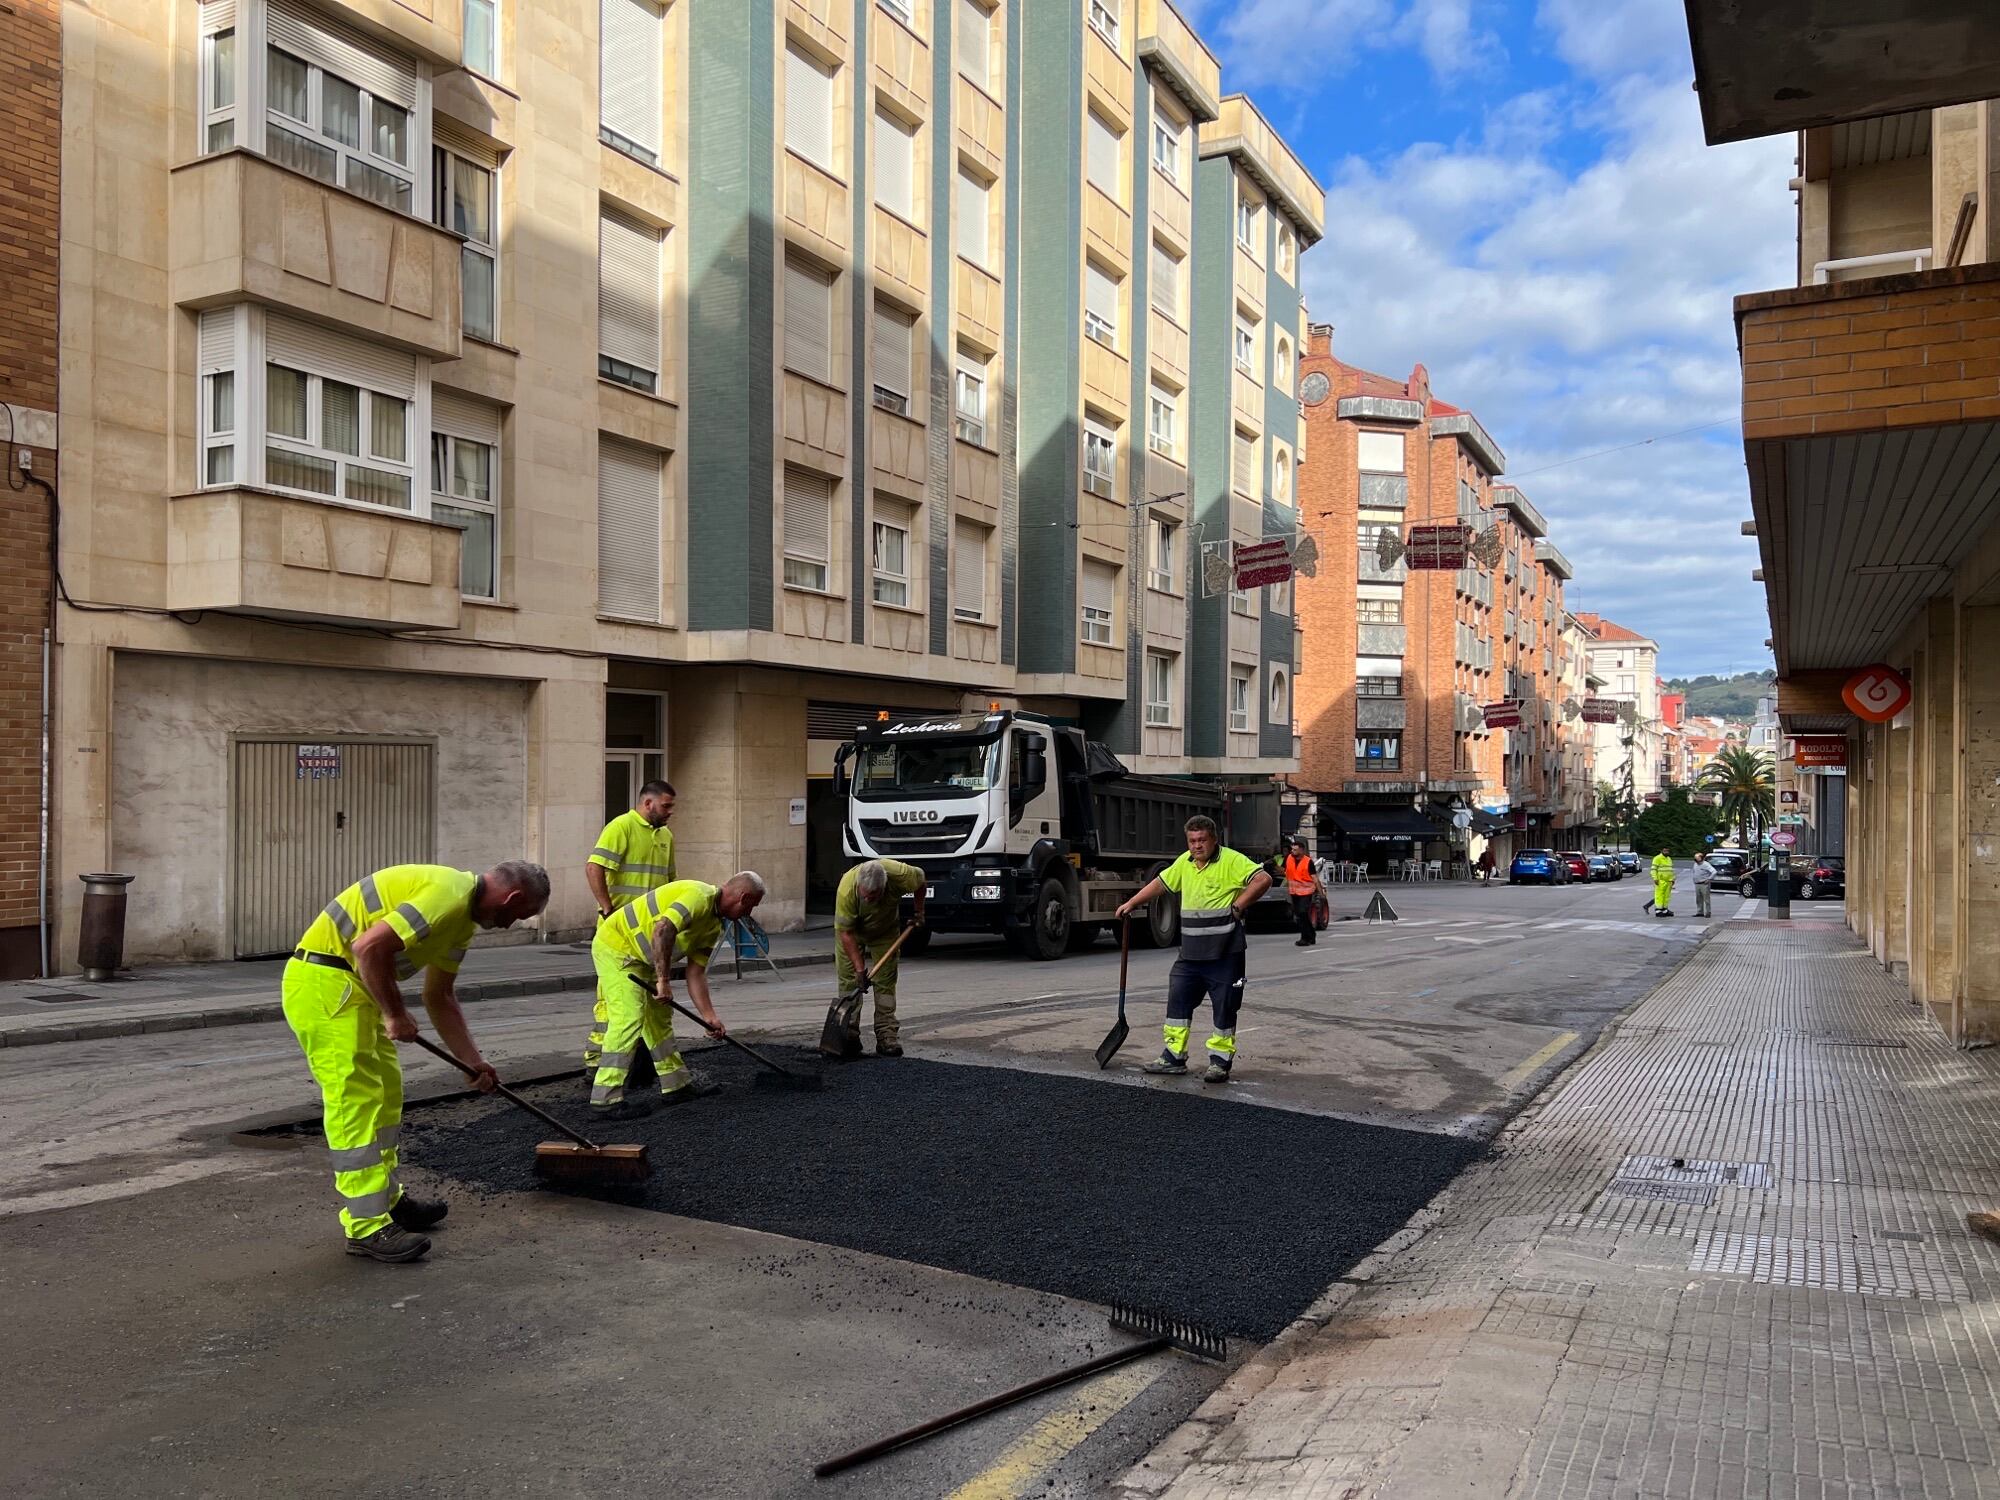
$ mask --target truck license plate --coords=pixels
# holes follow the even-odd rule
[[[935,898],[935,887],[927,885],[925,889],[926,900]]]

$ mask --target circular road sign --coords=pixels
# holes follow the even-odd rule
[[[1789,849],[1797,843],[1797,836],[1791,832],[1781,831],[1770,835],[1770,842],[1774,847],[1782,849]]]

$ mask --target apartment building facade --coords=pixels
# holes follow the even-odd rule
[[[1596,613],[1582,612],[1576,617],[1588,638],[1589,671],[1604,683],[1601,695],[1622,705],[1618,722],[1592,726],[1595,778],[1641,806],[1664,795],[1666,740],[1661,713],[1657,642]]]
[[[863,718],[1011,702],[1076,721],[1146,768],[1248,778],[1291,765],[1289,607],[1239,614],[1199,591],[1193,546],[1285,527],[1299,438],[1289,392],[1300,321],[1298,258],[1320,236],[1320,190],[1169,5],[1148,0],[745,0],[136,0],[108,10],[70,3],[63,210],[62,563],[74,597],[101,607],[62,615],[58,678],[56,885],[85,869],[133,872],[132,958],[212,958],[282,950],[330,885],[392,858],[477,864],[526,852],[558,875],[549,932],[588,929],[580,863],[601,821],[652,775],[674,780],[680,867],[711,878],[748,866],[770,879],[769,924],[793,924],[839,874],[833,750]],[[1240,730],[1227,695],[1245,668],[1265,690]]]
[[[1322,557],[1317,577],[1297,581],[1304,656],[1299,688],[1300,770],[1295,780],[1313,836],[1327,852],[1372,858],[1474,856],[1490,838],[1499,857],[1518,844],[1546,843],[1569,821],[1562,787],[1564,715],[1557,650],[1570,564],[1548,539],[1547,521],[1522,492],[1499,482],[1505,457],[1475,416],[1435,397],[1423,365],[1402,381],[1350,366],[1333,355],[1331,329],[1314,326],[1302,366],[1301,394],[1311,455],[1301,493]],[[1462,524],[1498,539],[1493,561],[1453,571],[1414,569],[1382,552],[1382,535],[1406,537],[1411,526]],[[1481,706],[1507,697],[1521,703],[1520,727],[1487,730]]]

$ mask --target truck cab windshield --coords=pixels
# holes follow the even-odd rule
[[[866,746],[860,754],[856,777],[856,793],[863,798],[885,799],[983,792],[990,789],[994,743],[975,744],[912,743]]]

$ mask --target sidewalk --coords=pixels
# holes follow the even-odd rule
[[[1728,921],[1446,1194],[1407,1250],[1372,1256],[1122,1480],[1117,1494],[1190,1500],[1229,1496],[1410,1500],[1416,1497],[2000,1496],[2000,1248],[1969,1236],[1963,1213],[2000,1204],[2000,1051],[1955,1052],[1843,927],[1831,921]]]
[[[0,1046],[16,1047],[281,1020],[279,996],[283,959],[136,968],[120,972],[113,982],[90,982],[78,973],[50,979],[0,982]],[[574,990],[591,991],[596,983],[587,942],[474,947],[455,990],[463,1003]],[[811,927],[803,931],[771,933],[771,960],[780,969],[832,963],[831,928]],[[718,948],[711,970],[718,982],[728,982],[736,971],[728,948]],[[741,970],[746,977],[769,972],[762,962],[745,956]]]

